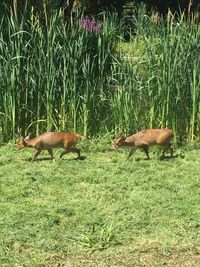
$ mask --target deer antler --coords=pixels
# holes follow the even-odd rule
[[[22,129],[20,128],[18,128],[18,136],[21,137],[22,137]]]

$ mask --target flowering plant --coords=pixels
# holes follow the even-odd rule
[[[86,18],[85,16],[82,20],[82,29],[86,29],[90,32],[96,32],[94,33],[99,34],[100,30],[101,30],[102,26],[100,23],[96,23],[95,19],[94,18],[93,16],[92,19],[89,19],[87,15]]]

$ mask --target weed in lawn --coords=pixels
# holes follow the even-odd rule
[[[120,243],[117,239],[118,226],[112,222],[108,224],[103,224],[99,225],[93,224],[90,230],[76,238],[75,240],[82,245],[85,249],[89,251],[90,253],[95,251],[98,250],[100,251],[116,245],[119,245]]]

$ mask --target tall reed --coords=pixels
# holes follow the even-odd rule
[[[103,85],[110,70],[112,53],[113,39],[116,39],[114,25],[107,28],[106,16],[102,15],[102,19],[104,24],[104,30],[99,28],[99,32],[90,31],[81,27],[81,20],[77,20],[72,28],[68,27],[61,10],[49,15],[44,9],[44,15],[38,14],[34,14],[33,10],[27,14],[25,20],[23,16],[19,18],[14,11],[10,16],[4,16],[1,21],[0,27],[1,33],[0,49],[1,59],[1,105],[0,109],[1,121],[1,130],[3,139],[7,140],[15,136],[18,127],[39,132],[49,130],[82,131],[86,136],[89,132],[95,134],[102,126],[100,121],[105,114],[104,109],[106,104],[101,102],[105,95]]]
[[[129,103],[119,100],[117,106],[121,105],[121,115],[125,111],[129,118],[129,125],[128,129],[133,129],[138,130],[145,127],[149,128],[154,127],[168,127],[173,128],[176,137],[185,138],[189,141],[199,136],[200,124],[199,118],[200,112],[199,108],[200,96],[200,79],[197,74],[197,70],[200,66],[199,56],[200,46],[198,42],[200,35],[200,28],[198,22],[192,21],[183,14],[177,18],[169,12],[168,18],[159,17],[156,21],[144,13],[142,7],[142,12],[138,12],[137,16],[133,17],[135,28],[135,34],[130,45],[133,60],[137,54],[138,46],[137,39],[140,47],[144,46],[143,52],[138,55],[134,62],[128,61],[121,71],[120,78],[123,82],[121,84],[121,97],[125,96],[132,86],[136,88],[133,91],[128,93],[130,99]],[[135,123],[130,125],[131,121],[135,116]],[[124,83],[129,85],[123,90]],[[123,126],[127,119],[123,118]],[[118,123],[121,126],[121,116]],[[115,98],[120,98],[117,94]],[[136,70],[133,74],[134,69]]]
[[[124,30],[117,16],[104,13],[100,15],[99,22],[102,26],[98,32],[92,31],[82,25],[82,18],[75,21],[73,27],[68,27],[61,9],[49,15],[44,9],[44,14],[35,14],[34,10],[28,11],[21,17],[13,10],[10,15],[4,15],[0,22],[0,82],[1,86],[0,95],[0,137],[5,141],[15,137],[18,127],[22,128],[25,133],[32,131],[38,133],[48,130],[78,131],[86,135],[94,136],[110,131],[117,133],[121,132],[130,133],[141,129],[153,127],[171,127],[176,132],[176,137],[183,136],[189,141],[194,139],[200,133],[200,79],[198,73],[199,68],[200,34],[200,26],[194,21],[188,20],[184,14],[177,19],[170,13],[167,19],[160,17],[156,19],[146,15],[146,11],[142,6],[133,17],[134,25],[132,40],[128,45],[131,51],[129,59],[122,57],[123,51],[118,48],[120,43],[124,45],[123,34]],[[87,23],[92,22],[91,17]]]

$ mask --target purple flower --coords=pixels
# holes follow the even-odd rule
[[[100,30],[101,30],[102,26],[100,23],[96,23],[94,18],[93,16],[91,20],[87,17],[89,16],[85,16],[82,20],[81,25],[82,29],[85,29],[89,31],[90,32],[96,32],[94,33],[99,34]]]
[[[93,16],[92,19],[89,23],[88,31],[91,32],[92,32],[95,24],[95,20]]]
[[[102,26],[101,24],[97,24],[94,28],[95,33],[98,34],[99,34],[100,30],[101,30]]]
[[[88,17],[87,15],[84,19],[83,17],[82,24],[82,28],[85,29],[87,25],[89,20],[88,21]]]

